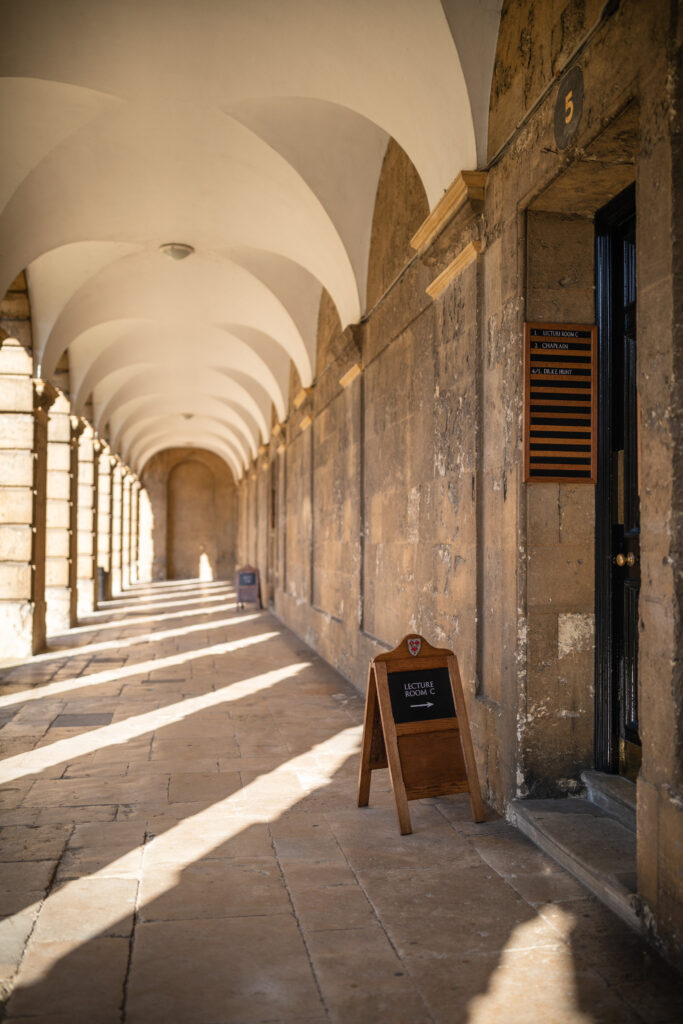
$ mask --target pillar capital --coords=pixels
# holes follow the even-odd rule
[[[33,378],[34,402],[34,412],[39,412],[47,414],[50,408],[54,403],[60,393],[52,384],[39,378]]]
[[[87,425],[85,419],[76,415],[72,414],[69,416],[71,432],[71,440],[74,441],[78,439],[83,433]]]

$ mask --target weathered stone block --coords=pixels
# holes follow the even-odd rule
[[[65,558],[48,556],[46,559],[45,578],[47,587],[67,587],[69,582],[68,567],[68,563]]]
[[[49,445],[59,445],[63,444],[69,446],[71,438],[71,428],[69,415],[56,414],[54,405],[50,411],[48,422],[48,441]]]
[[[70,601],[68,588],[64,587],[57,588],[46,586],[46,634],[50,636],[59,635],[68,631],[70,627]]]
[[[69,553],[69,536],[68,531],[59,529],[48,529],[46,532],[46,556],[52,558],[67,558]]]
[[[29,658],[32,653],[33,631],[33,607],[30,600],[18,601],[0,600],[0,636],[2,640],[2,658]]]
[[[32,530],[30,525],[0,525],[0,561],[24,562],[29,563],[31,558],[32,542]]]
[[[33,373],[33,362],[30,350],[23,346],[18,339],[10,338],[4,341],[0,350],[0,374],[5,375],[19,375],[31,378]]]
[[[558,543],[560,539],[559,485],[548,483],[535,483],[526,485],[527,521],[527,531],[529,547]]]
[[[22,450],[32,450],[34,432],[33,415],[18,413],[9,412],[0,414],[0,443],[3,449]]]
[[[10,291],[5,294],[0,304],[0,317],[11,320],[16,319],[30,319],[30,308],[28,296],[26,292]]]
[[[31,451],[20,451],[0,450],[0,481],[3,486],[16,487],[33,487],[33,469],[34,461]]]
[[[31,524],[33,515],[33,495],[31,487],[12,487],[0,486],[0,524],[10,523],[23,524]]]
[[[48,443],[48,474],[52,472],[64,472],[68,474],[70,471],[70,451],[69,446],[62,444]]]
[[[0,590],[3,600],[31,600],[31,568],[29,562],[14,562],[6,561],[0,563]]]
[[[93,574],[92,561],[92,552],[79,553],[77,563],[77,576],[79,580],[92,579]]]
[[[528,598],[530,604],[541,605],[553,605],[563,610],[580,610],[593,606],[594,568],[591,552],[587,552],[585,547],[567,544],[560,547],[530,547],[528,558]]]
[[[33,386],[30,378],[19,376],[9,376],[5,371],[0,374],[0,411],[5,412],[23,412],[33,414]]]
[[[47,500],[47,521],[48,529],[67,530],[70,524],[70,511],[68,501],[62,500]]]
[[[593,552],[595,536],[595,488],[591,485],[586,484],[582,485],[562,484],[559,488],[559,497],[558,506],[559,512],[560,542],[572,544],[585,543],[588,553]]]

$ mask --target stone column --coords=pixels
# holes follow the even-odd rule
[[[80,420],[81,429],[76,448],[77,466],[76,510],[76,559],[77,563],[76,578],[76,617],[88,616],[93,610],[95,598],[95,564],[94,553],[96,549],[96,531],[94,471],[94,430],[84,420]]]
[[[111,567],[111,534],[112,530],[111,505],[112,461],[108,447],[101,441],[101,449],[98,458],[97,517],[98,521],[97,532],[97,568],[102,570],[104,577],[104,582],[102,600],[109,600],[111,596],[111,585],[110,581]],[[100,600],[98,589],[98,601]]]
[[[31,380],[32,359],[17,339],[7,338],[0,349],[0,658],[27,657],[32,653],[31,555],[32,551],[33,425],[33,392]]]
[[[49,413],[47,432],[47,485],[45,591],[46,605],[46,631],[48,636],[65,633],[71,627],[70,612],[70,571],[69,567],[71,514],[70,510],[71,488],[71,434],[69,401],[62,392],[57,392],[57,397]]]
[[[141,582],[150,582],[153,578],[153,552],[152,533],[154,523],[151,502],[146,488],[141,482],[139,492],[138,505],[138,577]]]
[[[46,592],[47,498],[48,448],[48,423],[49,409],[58,397],[58,392],[48,383],[41,380],[33,380],[34,431],[33,450],[33,504],[32,509],[33,537],[31,559],[32,580],[31,593],[33,611],[32,620],[32,653],[37,653],[45,649],[47,615]]]
[[[111,519],[111,540],[110,557],[111,561],[110,580],[110,593],[112,598],[120,595],[122,587],[122,515],[123,493],[123,468],[117,456],[110,456],[111,474],[111,493],[110,497]]]
[[[140,483],[136,477],[133,477],[131,491],[131,505],[130,548],[130,583],[139,583],[139,521]]]
[[[99,498],[100,476],[100,458],[103,447],[102,443],[95,435],[93,430],[93,460],[92,464],[93,482],[92,509],[92,565],[93,595],[92,599],[93,609],[97,608],[98,598],[99,523]]]
[[[34,497],[40,493],[44,502],[45,443],[43,438],[42,459],[35,457],[36,443],[46,428],[51,390],[39,396],[33,388],[29,321],[9,324],[3,316],[3,323],[12,329],[13,336],[4,338],[0,351],[0,658],[26,658],[44,645],[44,596],[36,593],[36,584],[44,588],[44,534],[42,538],[43,563],[41,572],[35,573],[34,548],[40,549],[41,544],[35,544]],[[41,597],[36,607],[36,596]]]
[[[70,432],[69,465],[69,527],[68,552],[69,627],[77,625],[77,602],[78,564],[78,505],[79,471],[78,446],[85,424],[79,417],[72,415],[69,418]]]
[[[123,590],[130,588],[130,550],[131,528],[131,490],[132,478],[127,468],[123,466],[122,475],[122,501],[121,524],[121,586]]]

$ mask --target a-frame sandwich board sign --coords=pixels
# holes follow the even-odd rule
[[[412,831],[408,800],[464,792],[469,792],[474,822],[484,821],[485,815],[457,659],[451,650],[434,648],[420,635],[407,635],[394,650],[377,656],[370,663],[366,700],[358,795],[358,807],[368,806],[372,770],[389,767],[401,834],[408,834]]]

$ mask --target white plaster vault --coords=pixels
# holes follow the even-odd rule
[[[154,452],[169,446],[199,445],[223,456],[238,479],[271,428],[271,401],[280,420],[286,413],[291,359],[305,388],[315,379],[316,324],[321,288],[328,289],[344,326],[363,317],[372,214],[381,166],[389,137],[396,139],[416,166],[432,209],[459,172],[484,163],[489,95],[501,0],[377,0],[324,2],[317,0],[195,0],[190,18],[186,0],[27,1],[1,3],[0,119],[4,144],[0,180],[0,295],[21,270],[28,268],[37,371],[50,380],[63,353],[68,350],[74,411],[81,413],[92,398],[94,428],[104,431],[137,472]],[[196,253],[176,263],[159,250],[167,242],[187,242]]]

